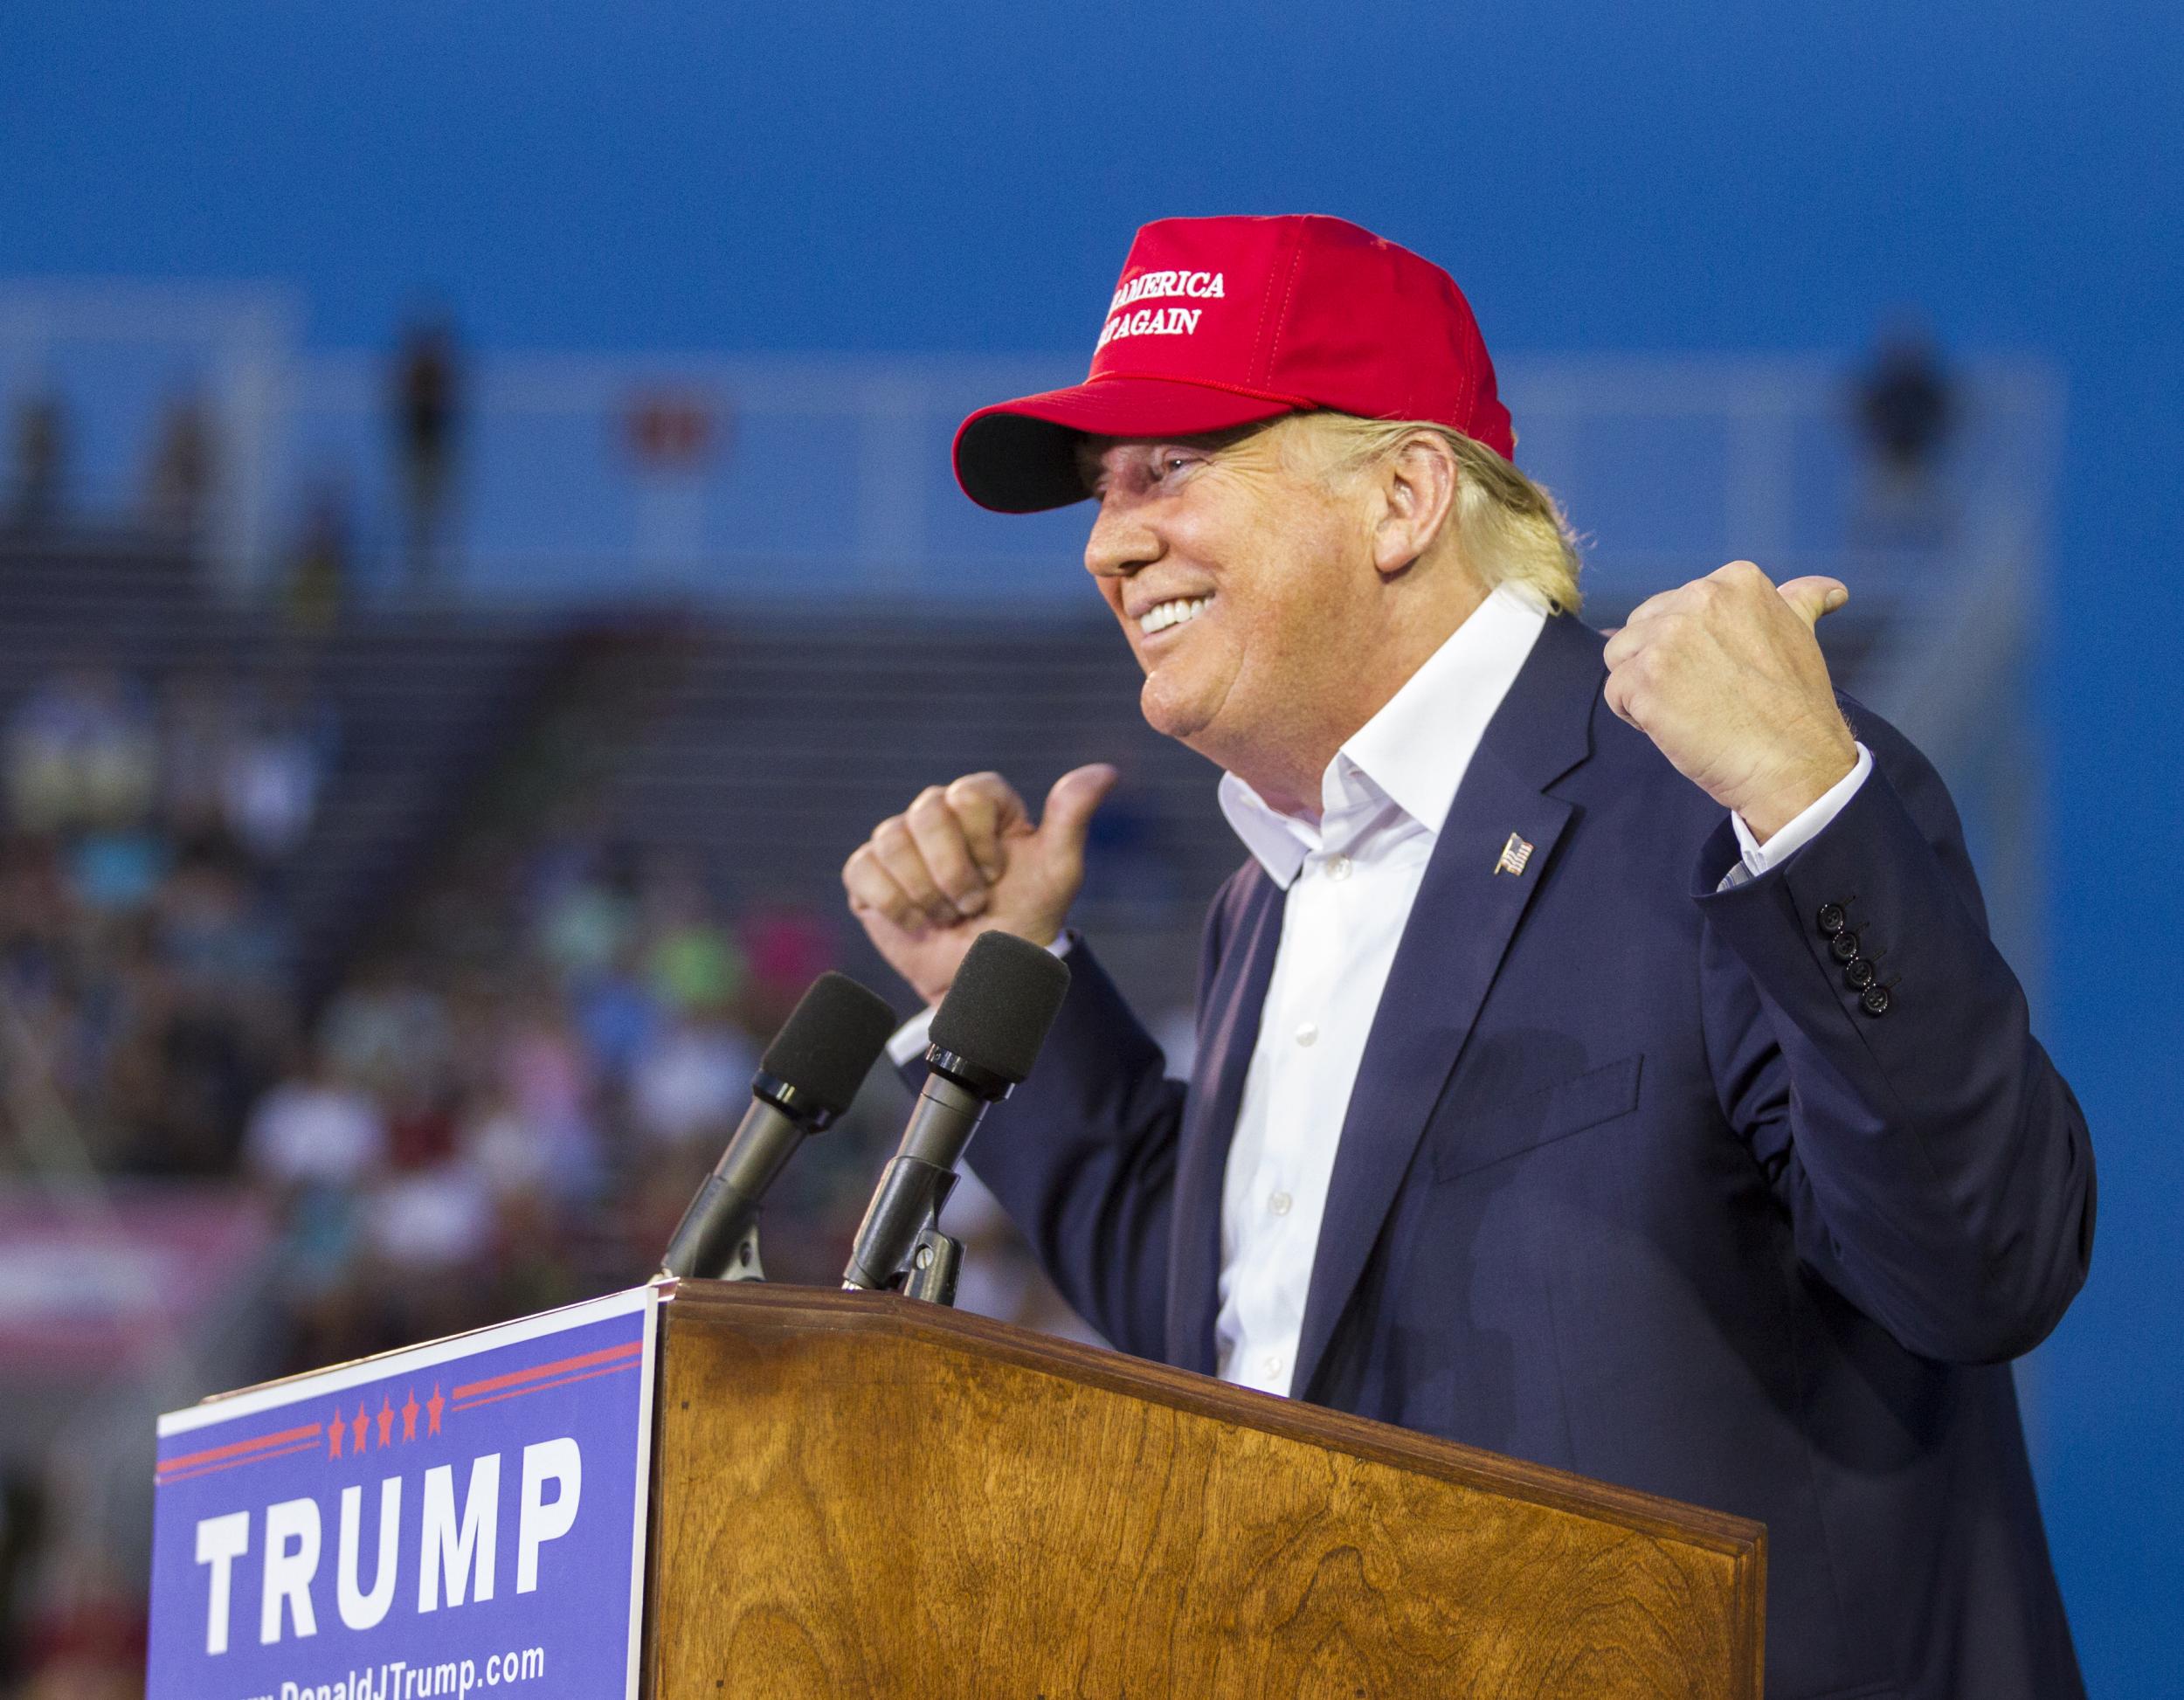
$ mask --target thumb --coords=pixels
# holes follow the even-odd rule
[[[1779,594],[1808,625],[1816,624],[1819,618],[1844,606],[1849,598],[1848,588],[1838,580],[1822,576],[1807,576],[1784,582],[1778,588]]]
[[[1057,780],[1048,793],[1039,830],[1041,840],[1081,851],[1093,815],[1119,779],[1119,770],[1109,764],[1094,764],[1075,769]]]

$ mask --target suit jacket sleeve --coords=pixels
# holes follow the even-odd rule
[[[2028,1351],[2051,1330],[2086,1277],[2093,1227],[2096,1186],[2089,1132],[2076,1099],[2031,1032],[2023,990],[1988,937],[1984,908],[1954,808],[1933,768],[1893,729],[1846,703],[1875,758],[1874,771],[1835,819],[1780,867],[1726,892],[1713,888],[1738,853],[1726,823],[1702,853],[1694,895],[1706,920],[1703,1000],[1710,1058],[1725,1114],[1749,1142],[1788,1211],[1802,1261],[1911,1351],[1939,1360],[1993,1363]],[[1889,996],[1884,1013],[1866,1010],[1819,922],[1827,905],[1838,905]]]
[[[1164,1349],[1176,1157],[1186,1089],[1182,1082],[1166,1077],[1164,1055],[1081,937],[1069,950],[1070,987],[1033,1072],[1011,1097],[988,1114],[967,1151],[968,1164],[1026,1234],[1040,1263],[1074,1307],[1113,1344],[1138,1356],[1158,1359]],[[1217,955],[1223,905],[1216,902],[1207,924],[1201,963],[1201,985]]]

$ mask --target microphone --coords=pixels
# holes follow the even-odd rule
[[[956,1180],[955,1165],[988,1105],[1001,1100],[1027,1075],[1067,992],[1070,976],[1066,964],[1049,951],[1004,930],[988,930],[975,939],[931,1023],[925,1058],[930,1072],[895,1158],[890,1161],[860,1227],[843,1286],[874,1290],[891,1285],[928,1219],[936,1213]]]
[[[823,1130],[846,1111],[897,1023],[893,1010],[874,992],[840,972],[828,971],[812,985],[766,1050],[751,1083],[754,1101],[715,1166],[686,1211],[662,1259],[662,1273],[679,1276],[721,1277],[757,1215],[764,1194],[805,1137]]]

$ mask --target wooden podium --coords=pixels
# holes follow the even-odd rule
[[[864,1696],[930,1700],[958,1697],[1465,1697],[1469,1700],[1760,1696],[1765,1552],[1762,1526],[888,1295],[687,1281],[662,1309],[644,1667],[653,1700]]]

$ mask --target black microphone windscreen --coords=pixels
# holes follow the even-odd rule
[[[1067,964],[1048,950],[1005,931],[989,930],[974,940],[929,1029],[931,1043],[1014,1085],[1027,1076],[1067,992],[1070,978]]]
[[[832,971],[821,975],[808,990],[762,1056],[760,1068],[790,1085],[833,1116],[845,1113],[898,1023],[893,1010],[879,996],[850,978]]]

